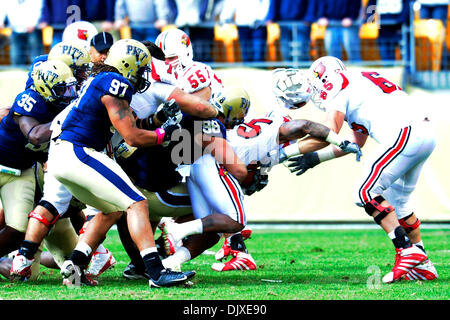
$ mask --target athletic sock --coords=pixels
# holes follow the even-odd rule
[[[180,265],[190,260],[191,260],[191,255],[189,250],[185,247],[179,247],[174,254],[163,260],[165,261],[169,264],[167,265],[174,265],[172,264]]]
[[[18,252],[19,254],[24,256],[29,260],[35,259],[34,258],[34,257],[39,248],[40,244],[28,240],[24,240]]]
[[[148,248],[143,250],[140,252],[144,263],[148,274],[151,279],[156,280],[160,277],[161,272],[164,268],[158,253],[156,247],[151,247],[153,248]]]
[[[202,234],[203,232],[203,223],[200,218],[195,220],[186,222],[179,224],[172,224],[170,228],[171,233],[173,229],[173,236],[174,236],[176,240],[180,240],[190,235],[198,234]]]
[[[90,261],[90,258],[92,251],[91,247],[86,243],[84,242],[79,242],[76,246],[71,255],[70,259],[74,264],[83,268],[87,267]]]
[[[403,249],[408,248],[412,246],[412,244],[404,228],[400,226],[397,226],[392,232],[388,233],[388,235],[392,241],[396,249]]]

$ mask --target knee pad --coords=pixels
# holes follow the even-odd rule
[[[371,215],[372,217],[375,211],[379,211],[380,212],[374,219],[376,223],[380,225],[382,220],[391,212],[392,212],[396,209],[390,205],[385,207],[380,204],[386,199],[380,195],[381,196],[377,196],[369,202],[364,205],[365,210],[367,214]]]
[[[32,210],[28,216],[29,218],[33,218],[39,221],[45,225],[49,229],[57,222],[59,218],[59,214],[55,207],[49,202],[44,200],[41,200],[38,204],[38,205],[43,207],[50,212],[51,216],[52,214],[53,216],[52,220],[48,220],[40,214],[33,211]]]
[[[421,222],[417,217],[416,221],[412,224],[409,224],[405,221],[409,218],[414,214],[412,212],[411,214],[405,217],[398,220],[400,225],[405,229],[407,233],[409,233],[416,229],[420,227]]]

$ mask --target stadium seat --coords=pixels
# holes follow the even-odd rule
[[[374,22],[362,24],[359,31],[359,35],[361,42],[361,56],[362,60],[366,60],[370,61],[375,60],[380,60],[380,56],[378,48],[377,41],[379,34],[379,24]]]
[[[267,61],[277,61],[281,60],[281,56],[279,44],[280,36],[281,35],[280,26],[276,23],[271,23],[267,25],[267,44],[268,46]]]
[[[53,28],[52,26],[48,26],[42,29],[42,40],[44,47],[48,47],[52,45],[53,39]]]
[[[311,41],[311,45],[312,49],[311,56],[313,60],[317,59],[322,56],[326,55],[326,52],[324,44],[324,40],[326,27],[324,26],[320,26],[316,23],[312,23],[311,26],[311,33],[310,37]]]
[[[240,46],[238,40],[238,30],[236,25],[232,24],[226,24],[222,25],[214,25],[214,38],[217,50],[214,50],[216,54],[214,60],[217,62],[232,62],[241,61],[240,56]]]
[[[427,70],[436,71],[441,71],[441,65],[443,45],[445,37],[445,33],[444,26],[441,20],[435,19],[419,19],[414,22],[414,35],[416,40],[415,49],[416,54],[415,58],[416,66],[416,70],[421,71]]]

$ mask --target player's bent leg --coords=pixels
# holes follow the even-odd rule
[[[425,261],[427,259],[427,255],[422,250],[415,246],[413,246],[404,228],[399,223],[393,207],[381,196],[376,196],[365,205],[365,209],[368,214],[374,218],[375,222],[383,228],[394,244],[396,252],[396,261],[394,266],[391,271],[382,278],[384,283],[391,283],[402,279],[411,269]]]

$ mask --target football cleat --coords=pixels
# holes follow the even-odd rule
[[[85,274],[83,269],[76,265],[70,260],[66,260],[63,264],[61,268],[60,273],[63,277],[63,285],[70,287],[91,286],[95,286],[99,283]]]
[[[122,274],[123,277],[129,280],[141,280],[141,279],[145,280],[149,280],[149,276],[147,272],[138,270],[132,263],[129,263],[124,270]]]
[[[212,265],[212,269],[219,272],[226,271],[240,270],[244,271],[249,270],[257,270],[256,264],[254,260],[250,254],[244,252],[236,251],[232,251],[233,258],[229,261],[225,263],[215,263]]]
[[[404,279],[407,280],[413,281],[414,280],[421,280],[425,281],[428,280],[433,280],[438,278],[438,274],[432,262],[428,259],[427,260],[411,269],[405,276]]]
[[[166,257],[167,257],[174,254],[177,248],[177,246],[175,240],[173,236],[167,229],[167,224],[168,223],[164,222],[159,225],[160,231],[161,229],[162,236],[164,243],[164,249]]]
[[[12,280],[17,280],[24,281],[28,280],[31,276],[32,272],[31,270],[31,266],[34,261],[34,259],[28,260],[24,255],[18,254],[17,253],[14,258],[11,265],[10,274]]]
[[[397,281],[401,279],[412,269],[426,260],[427,260],[427,256],[422,250],[415,246],[410,247],[405,249],[396,249],[397,254],[395,259],[396,261],[394,266],[392,270],[382,278],[383,283],[391,283]]]
[[[252,230],[248,227],[245,227],[241,232],[242,237],[244,241],[250,238],[252,234]]]
[[[219,261],[221,261],[225,258],[229,256],[231,253],[231,249],[230,242],[227,237],[226,239],[225,237],[224,243],[222,247],[215,255],[215,259]],[[244,241],[250,238],[252,233],[251,229],[247,227],[245,227],[241,232],[242,237],[243,241]]]
[[[95,252],[90,262],[90,266],[86,272],[86,276],[87,275],[91,277],[97,277],[101,275],[102,273],[111,268],[116,264],[116,261],[111,252],[107,249],[106,248],[106,253],[103,253]]]
[[[230,241],[227,239],[229,238],[225,238],[224,242],[221,248],[215,255],[215,259],[218,261],[222,261],[222,260],[227,257],[231,254],[231,250]]]
[[[183,284],[193,277],[195,276],[195,271],[177,272],[173,271],[170,269],[163,269],[160,274],[160,276],[157,280],[149,279],[149,284],[150,288],[155,287],[157,288],[162,287],[169,287]]]

